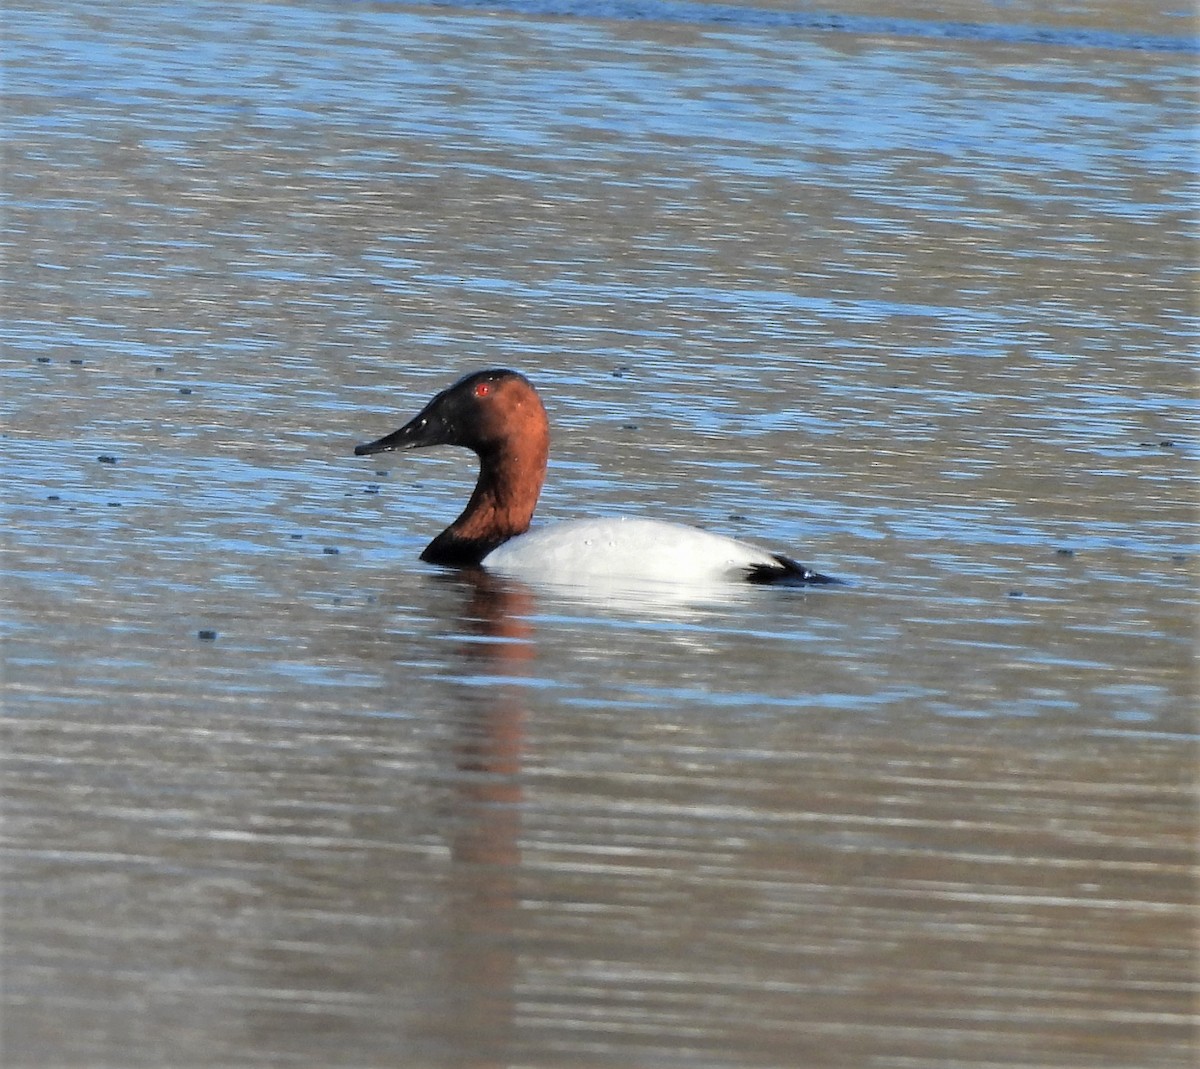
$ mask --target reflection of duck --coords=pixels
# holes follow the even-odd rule
[[[496,1069],[511,1064],[515,1029],[515,989],[519,975],[514,933],[519,913],[518,877],[521,869],[521,825],[524,802],[522,768],[525,734],[527,674],[536,654],[530,592],[478,568],[447,577],[471,594],[457,622],[466,666],[457,714],[458,734],[455,747],[454,808],[448,826],[451,853],[446,914],[450,926],[444,946],[456,998],[444,1042],[457,1054],[453,1064]]]
[[[380,439],[355,447],[356,455],[452,444],[473,450],[481,460],[477,484],[464,512],[421,553],[423,561],[457,567],[481,565],[493,571],[541,580],[615,579],[697,583],[720,581],[803,584],[837,582],[785,557],[754,545],[682,525],[647,519],[611,518],[563,522],[527,534],[545,475],[549,446],[549,426],[544,407],[534,387],[520,373],[497,368],[471,374],[435,396],[409,423]]]

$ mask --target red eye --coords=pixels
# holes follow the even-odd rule
[[[488,396],[492,390],[491,384],[487,382],[481,382],[476,385],[474,389],[475,396],[480,398]]]

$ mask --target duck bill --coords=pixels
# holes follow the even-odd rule
[[[449,444],[449,429],[444,420],[433,414],[426,408],[419,415],[399,429],[374,441],[358,445],[353,449],[356,456],[370,455],[390,451],[400,451],[422,448],[442,444]]]

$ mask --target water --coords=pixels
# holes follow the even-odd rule
[[[7,8],[3,336],[6,746],[5,1063],[15,1066],[1185,1066],[1195,1057],[1195,433],[1192,215],[1194,48],[1190,13],[1122,6],[869,9],[850,2],[815,16],[766,5],[525,6],[99,4]],[[617,512],[652,514],[758,540],[851,582],[839,590],[743,590],[718,603],[591,599],[438,573],[418,563],[420,548],[462,508],[474,471],[454,452],[354,459],[352,445],[391,430],[461,372],[515,365],[543,389],[556,435],[541,520]]]

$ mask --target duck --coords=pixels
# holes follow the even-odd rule
[[[479,459],[478,479],[463,513],[425,547],[419,559],[433,565],[461,569],[481,569],[521,579],[631,581],[808,585],[842,582],[813,570],[780,552],[688,525],[639,517],[608,517],[564,521],[531,530],[534,512],[545,480],[550,448],[550,425],[541,396],[526,376],[505,367],[472,372],[435,395],[414,417],[397,430],[354,448],[356,457],[445,445],[467,448]]]

